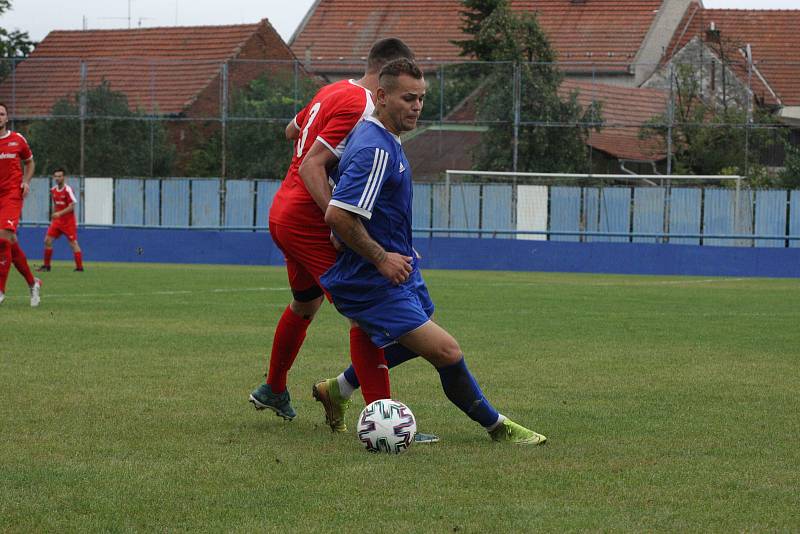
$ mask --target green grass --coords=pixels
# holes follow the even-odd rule
[[[291,423],[251,408],[246,396],[262,379],[273,328],[289,297],[282,268],[120,264],[90,264],[85,274],[73,273],[68,263],[58,263],[44,278],[42,306],[31,310],[20,276],[12,272],[6,301],[0,308],[0,531],[433,532],[590,531],[795,531],[800,524],[800,413],[798,343],[800,280],[678,278],[520,273],[432,271],[425,273],[441,324],[457,337],[486,395],[502,412],[550,437],[547,447],[509,447],[496,444],[445,399],[433,368],[418,359],[392,371],[393,394],[413,409],[421,431],[437,432],[443,441],[394,457],[368,455],[351,433],[336,436],[327,430],[319,405],[309,395],[313,381],[339,373],[347,363],[347,323],[326,304],[311,329],[288,383],[299,416]],[[348,422],[351,426],[363,404],[358,394]]]

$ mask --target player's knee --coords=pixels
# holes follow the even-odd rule
[[[322,289],[317,285],[315,285],[307,289],[302,290],[298,290],[292,289],[292,292],[294,300],[300,303],[305,303],[320,300],[321,305],[321,299],[324,294]]]
[[[449,365],[457,363],[462,357],[462,352],[460,347],[456,340],[451,337],[441,348],[440,356],[441,360]]]
[[[435,368],[452,365],[458,362],[462,357],[461,349],[456,340],[449,336],[442,340],[427,354],[422,354]]]
[[[292,312],[301,317],[307,320],[311,320],[315,315],[321,306],[323,299],[321,296],[311,301],[300,301],[295,298],[290,305]]]

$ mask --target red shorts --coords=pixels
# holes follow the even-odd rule
[[[302,230],[287,226],[270,222],[269,227],[272,239],[285,256],[289,285],[294,292],[301,292],[317,287],[322,288],[319,279],[336,261],[337,253],[330,241],[330,232],[325,232],[310,230]]]
[[[19,223],[23,206],[23,200],[20,193],[16,192],[7,193],[0,193],[0,229],[10,231],[16,233]]]
[[[52,221],[47,231],[46,235],[55,239],[56,239],[63,235],[70,241],[76,241],[77,237],[77,227],[74,218],[66,221],[58,219]]]

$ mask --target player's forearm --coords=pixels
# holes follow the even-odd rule
[[[32,158],[26,162],[23,162],[23,183],[30,184],[35,170],[35,163]]]
[[[376,265],[382,263],[386,258],[387,252],[374,240],[369,235],[358,216],[335,206],[329,206],[326,212],[325,219],[326,223],[333,229],[339,239],[343,241],[349,248],[367,260]]]
[[[310,195],[324,213],[326,212],[329,203],[331,199],[331,188],[328,182],[327,170],[324,166],[316,164],[307,164],[304,162],[299,169],[299,173]]]

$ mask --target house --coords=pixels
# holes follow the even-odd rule
[[[728,73],[743,90],[751,94],[756,104],[772,110],[787,124],[800,127],[800,16],[800,10],[764,10],[706,9],[698,2],[693,2],[685,14],[665,52],[658,72],[642,85],[646,87],[664,87],[668,68],[686,62],[702,66],[706,88],[715,91],[722,86],[723,73]],[[723,59],[726,66],[723,71]]]
[[[654,173],[656,164],[666,159],[666,146],[657,138],[642,138],[640,134],[643,126],[652,121],[662,117],[666,114],[669,96],[667,90],[648,88],[634,88],[603,84],[595,84],[590,81],[567,79],[561,85],[560,92],[563,96],[575,92],[578,102],[585,108],[594,102],[599,103],[602,111],[602,128],[598,131],[590,128],[587,144],[600,158],[606,160],[604,172],[616,173],[622,170],[635,170],[642,174]],[[594,173],[602,168],[599,161],[593,161]]]
[[[652,74],[691,0],[541,0],[525,1],[511,0],[512,9],[534,13],[566,68],[574,75],[593,76],[593,80],[631,86],[639,85]],[[404,2],[380,2],[366,3],[355,0],[316,0],[288,43],[295,55],[305,63],[306,69],[331,79],[357,75],[362,71],[369,48],[374,41],[382,37],[393,36],[403,39],[412,47],[421,63],[431,65],[464,61],[459,48],[451,42],[466,38],[461,30],[463,5],[457,0],[408,0]]]
[[[111,90],[126,94],[130,108],[149,115],[170,118],[169,128],[179,156],[187,154],[198,140],[187,119],[218,121],[224,115],[230,92],[243,87],[267,71],[294,70],[295,56],[265,18],[258,23],[222,26],[166,27],[112,30],[52,31],[0,86],[0,100],[8,103],[11,115],[20,121],[50,116],[56,101],[67,99],[74,102],[79,91],[107,83]]]
[[[533,12],[557,53],[560,66],[567,78],[562,90],[578,90],[581,104],[589,104],[586,94],[593,94],[603,102],[604,130],[590,134],[588,146],[622,165],[635,159],[649,166],[667,157],[665,147],[649,146],[638,138],[639,125],[662,113],[668,93],[670,65],[715,54],[708,41],[721,34],[730,49],[725,61],[735,60],[727,68],[746,95],[751,86],[756,103],[770,108],[786,125],[800,125],[800,31],[800,10],[731,10],[705,9],[699,0],[511,0],[512,10]],[[429,72],[439,65],[468,60],[452,42],[466,38],[461,30],[463,6],[459,0],[410,0],[400,3],[389,2],[365,3],[354,0],[316,0],[288,44],[310,72],[332,79],[360,75],[370,44],[380,37],[395,36],[404,40],[414,49],[419,61]],[[481,136],[475,131],[458,133],[435,126],[408,142],[408,151],[416,146],[425,160],[421,176],[432,176],[459,163],[458,168],[467,168],[471,162],[468,150]],[[747,64],[750,49],[751,69]],[[463,111],[475,106],[463,105]]]

